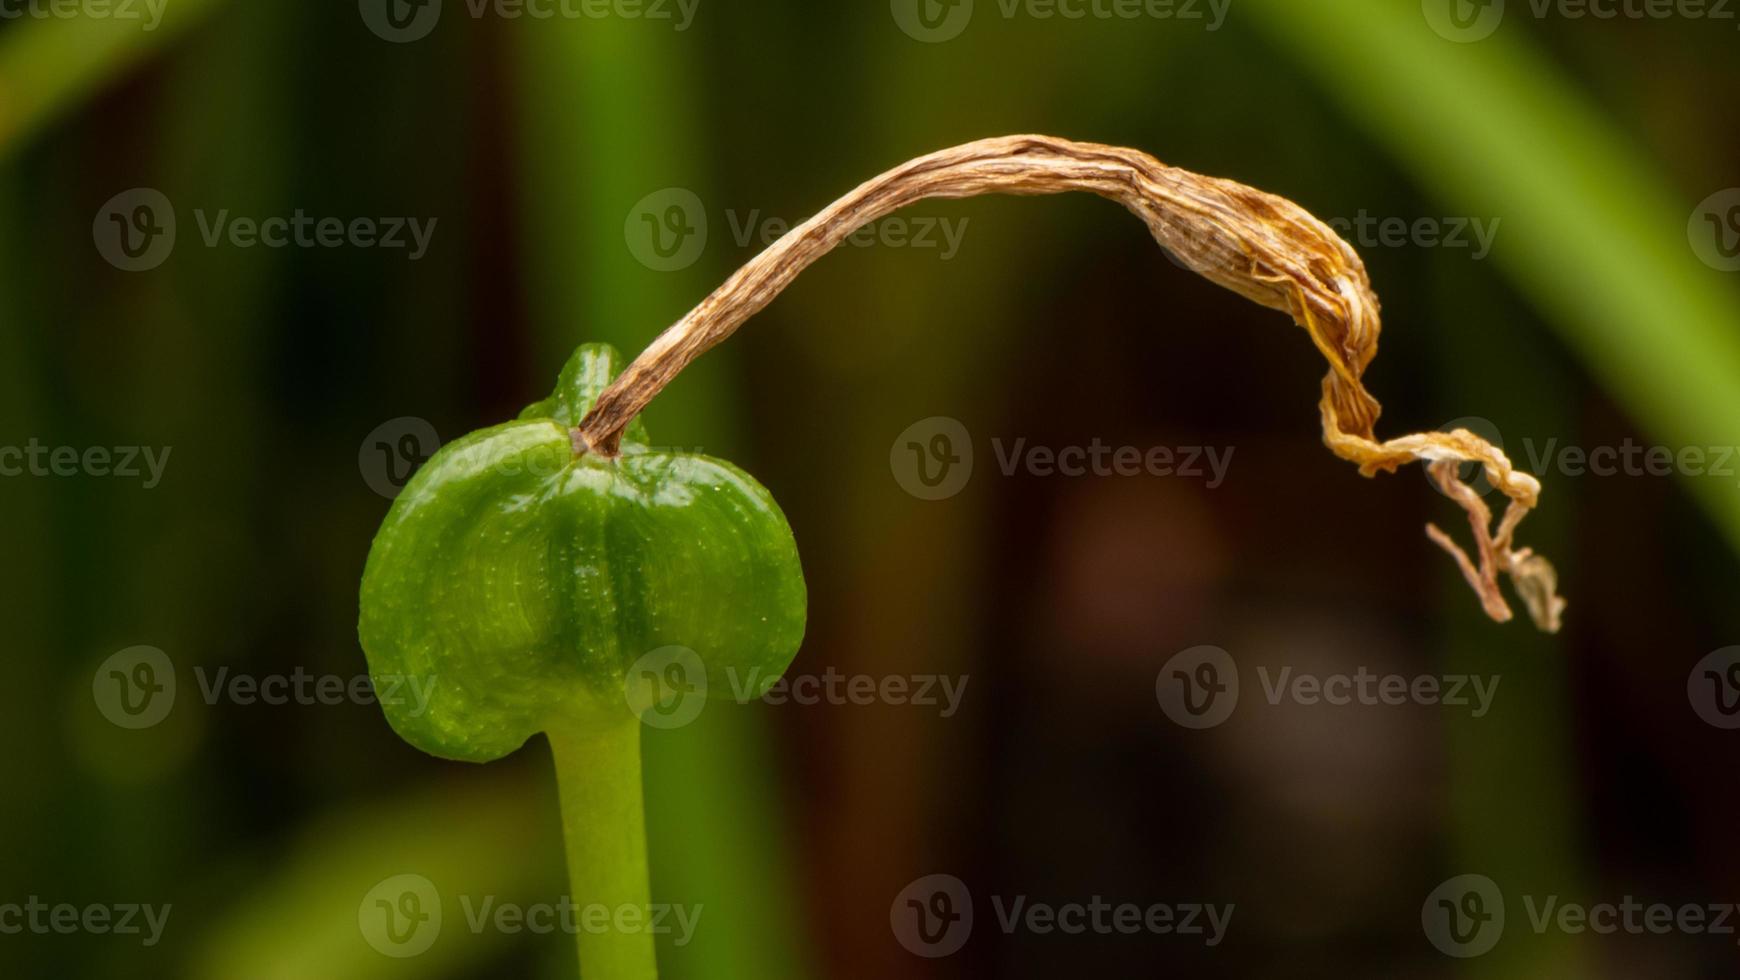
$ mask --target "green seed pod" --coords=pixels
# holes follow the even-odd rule
[[[568,362],[551,397],[526,408],[518,420],[470,434],[442,448],[419,470],[393,505],[371,548],[361,587],[360,639],[377,685],[412,678],[428,691],[427,704],[382,704],[392,727],[412,745],[443,758],[484,763],[511,753],[537,732],[558,728],[576,735],[609,727],[673,692],[704,690],[723,697],[752,676],[769,685],[785,672],[803,636],[807,598],[793,534],[768,491],[732,464],[706,456],[653,450],[638,419],[626,428],[617,457],[577,451],[571,434],[616,373],[619,355],[606,345],[585,345]],[[636,696],[635,687],[652,682],[651,696]],[[704,664],[705,679],[681,674]]]

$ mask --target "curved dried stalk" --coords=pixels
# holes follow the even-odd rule
[[[864,183],[764,250],[653,342],[602,396],[574,434],[578,449],[615,454],[623,427],[686,365],[725,338],[774,299],[800,272],[862,226],[923,198],[963,198],[988,193],[1031,195],[1084,191],[1119,202],[1146,224],[1157,242],[1191,270],[1255,302],[1290,314],[1307,332],[1329,364],[1320,404],[1325,444],[1368,476],[1417,460],[1428,464],[1432,476],[1468,513],[1476,544],[1474,560],[1433,525],[1429,537],[1451,554],[1493,620],[1508,621],[1512,614],[1496,582],[1500,573],[1509,576],[1538,627],[1556,632],[1565,602],[1556,595],[1556,575],[1547,560],[1512,545],[1515,527],[1537,501],[1540,485],[1533,476],[1515,469],[1503,452],[1467,430],[1414,434],[1379,443],[1372,431],[1382,407],[1363,387],[1361,377],[1376,352],[1380,329],[1379,304],[1358,254],[1326,225],[1289,200],[1230,181],[1172,168],[1137,150],[1032,135],[981,140],[919,157]],[[1477,463],[1510,503],[1495,531],[1485,502],[1457,476],[1458,463]]]

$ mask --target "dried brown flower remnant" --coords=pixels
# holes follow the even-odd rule
[[[778,295],[800,272],[859,228],[924,198],[961,198],[990,193],[1039,195],[1082,190],[1119,202],[1144,222],[1157,242],[1191,270],[1261,305],[1289,313],[1307,332],[1329,364],[1320,405],[1325,443],[1335,454],[1358,465],[1366,477],[1415,461],[1424,462],[1439,485],[1467,511],[1476,542],[1474,559],[1434,525],[1427,534],[1451,554],[1493,620],[1508,621],[1512,614],[1496,581],[1501,573],[1509,577],[1538,627],[1556,632],[1565,602],[1556,595],[1556,575],[1547,560],[1511,545],[1517,524],[1536,504],[1540,486],[1533,476],[1516,470],[1502,451],[1466,430],[1417,434],[1379,442],[1373,433],[1381,408],[1360,380],[1376,352],[1380,328],[1379,305],[1360,257],[1333,230],[1291,201],[1235,182],[1172,168],[1137,150],[1026,134],[976,141],[911,160],[859,186],[764,250],[653,342],[606,391],[575,433],[575,446],[614,454],[624,426],[687,364],[721,341]],[[1480,463],[1491,484],[1509,499],[1496,530],[1484,501],[1457,476],[1460,463]]]

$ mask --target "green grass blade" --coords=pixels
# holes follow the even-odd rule
[[[77,17],[41,19],[0,31],[0,161],[4,159],[57,115],[71,110],[106,82],[177,37],[221,5],[224,0],[177,0],[160,4],[137,4],[141,19]],[[161,20],[148,11],[157,5]]]
[[[1500,216],[1505,231],[1493,254],[1601,382],[1655,437],[1680,446],[1740,446],[1740,306],[1732,278],[1701,263],[1688,241],[1687,227],[1694,205],[1709,192],[1681,195],[1521,35],[1522,26],[1509,23],[1481,42],[1459,45],[1434,34],[1417,4],[1358,0],[1254,0],[1248,9],[1266,32],[1316,74],[1429,190],[1466,213]],[[1701,479],[1691,485],[1736,548],[1740,550],[1740,495],[1727,480]]]

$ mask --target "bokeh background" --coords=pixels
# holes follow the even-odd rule
[[[1490,623],[1421,525],[1465,526],[1416,469],[1368,481],[1321,448],[1315,406],[1322,362],[1300,329],[1179,269],[1115,206],[1087,197],[924,202],[908,214],[959,230],[958,245],[842,247],[662,395],[646,414],[656,440],[733,459],[773,490],[795,528],[811,591],[810,628],[793,676],[942,676],[967,685],[957,712],[917,704],[711,704],[693,726],[647,733],[647,780],[656,898],[705,909],[692,943],[660,945],[665,973],[679,978],[1180,976],[1719,977],[1740,965],[1734,934],[1536,931],[1523,903],[1740,903],[1734,679],[1720,650],[1740,642],[1740,459],[1718,473],[1579,475],[1559,450],[1625,446],[1740,447],[1740,32],[1720,16],[1586,16],[1520,1],[1238,0],[1122,16],[1043,17],[1044,6],[921,2],[622,4],[539,20],[453,0],[384,20],[380,3],[174,0],[131,21],[88,2],[0,21],[0,445],[168,451],[161,478],[21,473],[0,478],[5,654],[0,659],[0,903],[171,904],[161,942],[87,932],[0,934],[0,976],[149,978],[573,977],[568,937],[469,928],[459,900],[552,903],[565,891],[549,755],[541,740],[487,768],[435,761],[397,739],[374,704],[249,704],[201,695],[214,675],[355,677],[367,670],[355,636],[357,579],[394,482],[431,448],[539,399],[576,343],[608,340],[632,356],[759,248],[762,221],[798,222],[858,182],[909,157],[977,137],[1029,131],[1121,144],[1285,195],[1350,229],[1386,307],[1382,350],[1368,376],[1389,436],[1475,417],[1546,485],[1521,538],[1557,561],[1571,606],[1560,636]],[[1004,932],[995,905],[1041,902],[1234,904],[1226,937]],[[1498,676],[1492,707],[1269,704],[1258,678],[1294,673]],[[995,454],[1020,439],[1039,446],[1225,447],[1226,478],[1005,476]],[[202,220],[307,216],[435,221],[427,250],[208,244]],[[358,908],[377,882],[409,872],[439,886],[447,924],[426,954],[391,958],[364,941]],[[1168,659],[1204,643],[1228,651],[1244,687],[1230,718],[1206,731],[1176,725],[1155,696]],[[1422,928],[1428,894],[1463,873],[1491,878],[1508,908],[1502,939],[1483,956],[1448,957]],[[172,711],[150,728],[123,729],[100,711],[102,664],[137,644],[164,651],[178,687]],[[932,873],[968,887],[977,921],[960,952],[924,958],[899,941],[897,894]],[[906,492],[894,457],[909,426],[938,416],[964,426],[977,463],[963,490],[935,502]],[[142,187],[162,194],[179,228],[172,252],[133,272],[104,235]],[[644,215],[667,214],[674,188],[707,225],[704,240],[675,261],[650,258]],[[1357,236],[1359,217],[1406,222],[1407,234]]]

